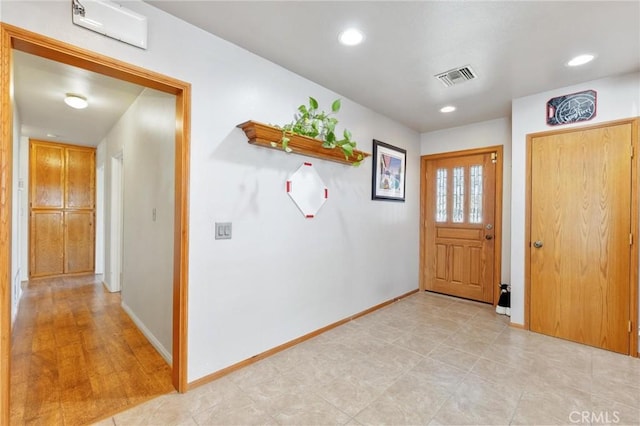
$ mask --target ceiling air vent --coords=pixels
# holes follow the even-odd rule
[[[439,80],[446,86],[448,87],[468,81],[477,78],[470,66],[463,66],[446,71],[435,76]]]

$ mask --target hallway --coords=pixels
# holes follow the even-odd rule
[[[30,424],[82,425],[86,424],[147,400],[172,391],[171,368],[149,343],[121,307],[120,293],[109,293],[102,287],[100,275],[31,280],[24,290],[12,336],[11,373],[11,425]]]

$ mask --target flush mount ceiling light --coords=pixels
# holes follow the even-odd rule
[[[577,66],[583,65],[593,60],[594,59],[594,55],[588,54],[583,54],[578,56],[577,56],[572,59],[568,62],[567,61],[567,65],[572,67]]]
[[[440,112],[445,113],[447,113],[452,112],[456,110],[456,107],[454,106],[445,106],[440,109]]]
[[[339,40],[341,44],[348,46],[354,46],[360,44],[364,39],[364,34],[355,28],[351,28],[344,31],[339,34]]]
[[[75,94],[69,93],[67,93],[64,99],[65,103],[69,106],[76,109],[83,109],[87,107],[88,105],[87,99],[83,96]]]

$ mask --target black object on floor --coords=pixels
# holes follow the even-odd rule
[[[510,316],[510,286],[507,284],[500,284],[500,288],[501,290],[499,299],[498,303],[496,307],[496,313],[505,315]]]

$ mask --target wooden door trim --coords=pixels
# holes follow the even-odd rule
[[[639,329],[638,320],[638,296],[638,283],[639,251],[639,227],[638,170],[638,152],[640,137],[638,131],[640,118],[630,119],[631,124],[633,155],[631,174],[632,178],[631,199],[631,227],[634,240],[631,248],[630,279],[631,286],[630,291],[630,311],[631,330],[629,354],[638,357],[638,340],[640,337],[638,334]]]
[[[173,289],[173,352],[172,379],[174,387],[180,392],[187,391],[187,302],[188,280],[188,212],[191,85],[185,82],[169,77],[84,49],[7,24],[0,23],[0,195],[0,391],[0,424],[9,424],[11,317],[11,236],[12,165],[13,117],[11,93],[12,48],[21,51],[172,94],[176,96],[175,181],[174,266]]]
[[[420,237],[419,266],[420,270],[419,279],[419,287],[420,291],[425,291],[426,255],[425,245],[426,239],[426,215],[427,193],[426,166],[428,161],[446,158],[452,158],[478,154],[497,153],[497,158],[495,176],[495,189],[494,236],[494,279],[501,280],[502,248],[502,225],[503,169],[503,145],[497,145],[495,146],[485,147],[466,150],[432,154],[421,156],[420,177]],[[493,293],[493,305],[498,303],[500,289],[496,284]]]
[[[532,200],[531,187],[532,177],[531,173],[532,163],[532,140],[538,137],[551,136],[574,132],[591,130],[624,124],[630,124],[633,150],[633,158],[631,170],[631,229],[634,239],[631,249],[630,269],[629,273],[631,286],[630,290],[629,313],[632,326],[628,353],[632,356],[639,356],[638,351],[638,272],[639,240],[638,229],[639,224],[638,217],[639,211],[638,200],[638,160],[639,156],[638,151],[639,139],[638,128],[640,117],[610,121],[587,126],[574,127],[567,129],[547,131],[528,134],[526,138],[526,174],[525,209],[524,270],[525,274],[524,287],[525,292],[524,317],[524,329],[530,330],[530,311],[531,249],[530,245],[531,237],[531,216]]]

